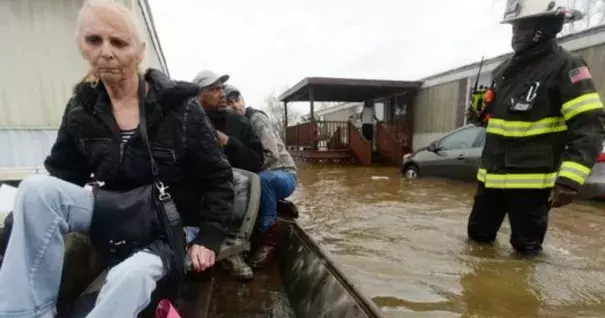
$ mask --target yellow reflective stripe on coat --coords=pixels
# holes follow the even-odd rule
[[[492,118],[488,121],[488,125],[486,129],[487,133],[499,135],[506,137],[513,137],[520,138],[544,134],[566,131],[567,127],[565,121],[562,117],[549,117],[540,120],[531,122],[521,121],[509,121],[497,118]]]
[[[479,181],[484,183],[486,188],[513,189],[537,189],[550,188],[554,186],[557,176],[557,172],[549,173],[525,174],[495,174],[489,173],[484,169],[479,169],[477,176]]]
[[[564,161],[561,165],[559,172],[559,177],[565,177],[574,181],[581,185],[583,185],[586,179],[590,173],[591,169],[583,165],[570,161]]]
[[[572,118],[581,113],[592,110],[604,108],[598,93],[589,93],[580,96],[567,102],[562,105],[561,112],[563,116],[566,121]]]

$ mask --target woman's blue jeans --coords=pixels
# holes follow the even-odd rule
[[[13,211],[13,226],[0,274],[0,317],[54,317],[56,311],[55,307],[60,286],[64,255],[64,235],[70,232],[88,233],[92,215],[94,198],[91,192],[83,188],[56,178],[43,175],[33,175],[23,180],[19,187]],[[160,257],[141,250],[110,269],[97,299],[95,307],[87,317],[136,317],[149,303],[157,282],[166,274]]]

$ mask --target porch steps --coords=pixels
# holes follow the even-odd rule
[[[384,161],[383,158],[378,150],[373,150],[372,153],[371,161],[373,164],[382,163]]]

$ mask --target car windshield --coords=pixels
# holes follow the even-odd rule
[[[445,150],[450,150],[467,149],[472,148],[478,136],[483,130],[481,127],[471,126],[466,128],[456,131],[450,134],[443,138],[438,142],[440,149]]]

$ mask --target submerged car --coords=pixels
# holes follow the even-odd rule
[[[411,179],[422,177],[437,177],[465,181],[475,181],[485,140],[485,128],[470,124],[459,128],[432,142],[426,147],[421,148],[412,153],[403,156],[401,171],[404,178]],[[605,198],[605,150],[604,148],[580,192],[580,196],[584,198]]]

